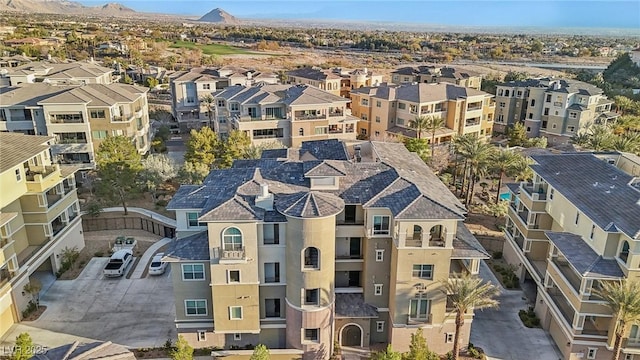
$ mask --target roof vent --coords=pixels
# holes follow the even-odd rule
[[[599,183],[596,181],[593,185],[593,187],[597,187]]]
[[[255,201],[255,206],[269,211],[273,209],[274,198],[273,194],[269,193],[268,184],[262,183],[260,186],[260,195],[256,196]]]

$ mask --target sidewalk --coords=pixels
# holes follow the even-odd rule
[[[8,348],[15,345],[15,340],[18,335],[22,333],[29,333],[35,345],[39,345],[46,348],[53,348],[78,341],[82,343],[90,343],[98,340],[76,336],[68,334],[51,331],[27,325],[23,323],[19,323],[12,326],[2,339],[0,339],[0,349]]]
[[[167,217],[158,213],[146,209],[134,207],[127,207],[128,211],[144,215],[149,217],[154,220],[160,221],[167,225],[171,226],[176,227],[176,220]],[[124,211],[124,207],[109,207],[101,209],[104,212],[120,212]]]
[[[172,240],[169,238],[163,238],[155,243],[149,247],[141,257],[135,269],[130,278],[133,279],[138,279],[142,278],[142,274],[143,274],[149,262],[158,249],[167,244]]]

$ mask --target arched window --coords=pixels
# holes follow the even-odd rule
[[[319,269],[319,251],[317,248],[313,247],[309,247],[304,250],[304,268],[307,269]]]
[[[223,250],[228,251],[233,251],[242,250],[243,244],[242,234],[241,234],[240,230],[234,227],[232,227],[225,230],[223,234]]]
[[[628,242],[626,241],[624,241],[621,249],[618,256],[619,259],[626,263],[629,255],[629,249],[630,247]]]
[[[304,136],[304,130],[303,128],[299,128],[299,136]]]
[[[416,240],[422,240],[422,235],[423,231],[421,226],[417,225],[414,225],[413,230],[413,239]]]
[[[442,239],[442,226],[440,225],[434,225],[430,230],[430,239],[431,241],[440,240]]]

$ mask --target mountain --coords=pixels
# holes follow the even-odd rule
[[[216,8],[201,17],[198,21],[203,22],[215,23],[228,24],[239,24],[240,22],[239,20],[227,12],[220,8]]]
[[[70,14],[85,14],[109,16],[124,16],[136,14],[134,10],[117,3],[109,3],[102,6],[86,6],[74,1],[60,0],[0,0],[0,11],[11,11],[33,13],[47,13]]]

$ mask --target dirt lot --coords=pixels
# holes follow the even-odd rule
[[[133,237],[138,241],[133,255],[138,258],[155,242],[162,238],[161,236],[155,235],[146,231],[140,230],[127,230],[111,230],[84,232],[85,242],[85,248],[81,250],[79,257],[74,266],[59,278],[61,280],[69,280],[74,279],[78,276],[89,261],[94,257],[108,257],[111,253],[111,248],[117,236]]]

